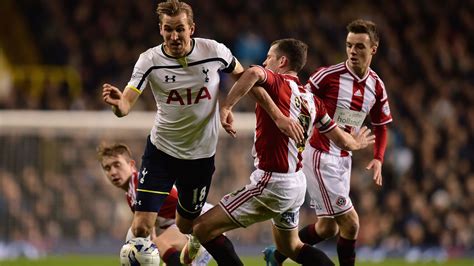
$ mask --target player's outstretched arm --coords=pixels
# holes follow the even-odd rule
[[[246,70],[242,75],[234,84],[230,90],[225,100],[220,109],[220,117],[221,123],[223,127],[231,136],[236,137],[236,131],[233,127],[233,122],[232,109],[240,100],[244,96],[245,96],[256,83],[263,80],[265,77],[264,71],[257,67],[253,67]]]
[[[140,94],[136,91],[127,87],[123,93],[116,87],[112,85],[105,83],[103,87],[102,93],[103,101],[111,106],[114,113],[117,117],[122,117],[127,115],[132,107],[134,105]]]
[[[360,132],[354,133],[354,132],[350,134],[344,131],[336,126],[335,128],[324,134],[342,149],[352,151],[362,149],[375,142],[375,136],[370,134],[371,130],[364,126],[358,131]]]

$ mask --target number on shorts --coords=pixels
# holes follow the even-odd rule
[[[200,202],[204,201],[206,194],[206,187],[203,187],[200,192],[199,200]]]
[[[194,189],[193,192],[194,197],[193,195],[194,200],[193,198],[193,203],[196,203],[204,201],[206,194],[206,187],[203,187],[200,191],[198,200],[197,198],[198,188]]]

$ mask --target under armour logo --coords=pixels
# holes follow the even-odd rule
[[[176,76],[174,75],[173,74],[170,78],[167,74],[165,77],[165,82],[167,83],[172,82],[176,82]]]
[[[208,82],[209,80],[208,74],[209,70],[210,69],[204,69],[203,67],[202,71],[205,75],[205,82]]]
[[[140,183],[142,184],[144,183],[144,179],[146,175],[148,172],[146,169],[147,168],[144,168],[141,173],[141,175],[142,175],[140,179]]]

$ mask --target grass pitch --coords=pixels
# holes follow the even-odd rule
[[[119,264],[118,256],[76,256],[72,255],[68,256],[48,257],[35,260],[28,260],[23,258],[12,260],[0,260],[0,266],[118,266]],[[463,259],[449,260],[445,262],[426,261],[415,263],[410,263],[400,259],[390,259],[380,262],[367,262],[361,261],[357,262],[356,266],[399,266],[403,265],[416,266],[418,265],[423,266],[439,266],[443,265],[450,266],[474,266],[474,259]],[[242,257],[245,266],[264,266],[265,264],[262,256],[253,256],[251,257]],[[283,265],[297,265],[296,263],[287,262]],[[209,265],[213,266],[217,265],[213,260]]]

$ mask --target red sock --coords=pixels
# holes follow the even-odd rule
[[[340,265],[343,266],[354,266],[355,264],[356,253],[355,250],[355,244],[356,240],[352,240],[346,239],[340,236],[339,237],[337,244],[337,251]]]
[[[300,230],[298,234],[302,242],[310,245],[314,245],[326,239],[320,237],[317,233],[315,229],[315,224],[310,224]]]
[[[162,256],[162,260],[168,265],[172,266],[177,265],[181,265],[180,260],[180,252],[178,251],[173,247],[165,251],[165,252]]]

